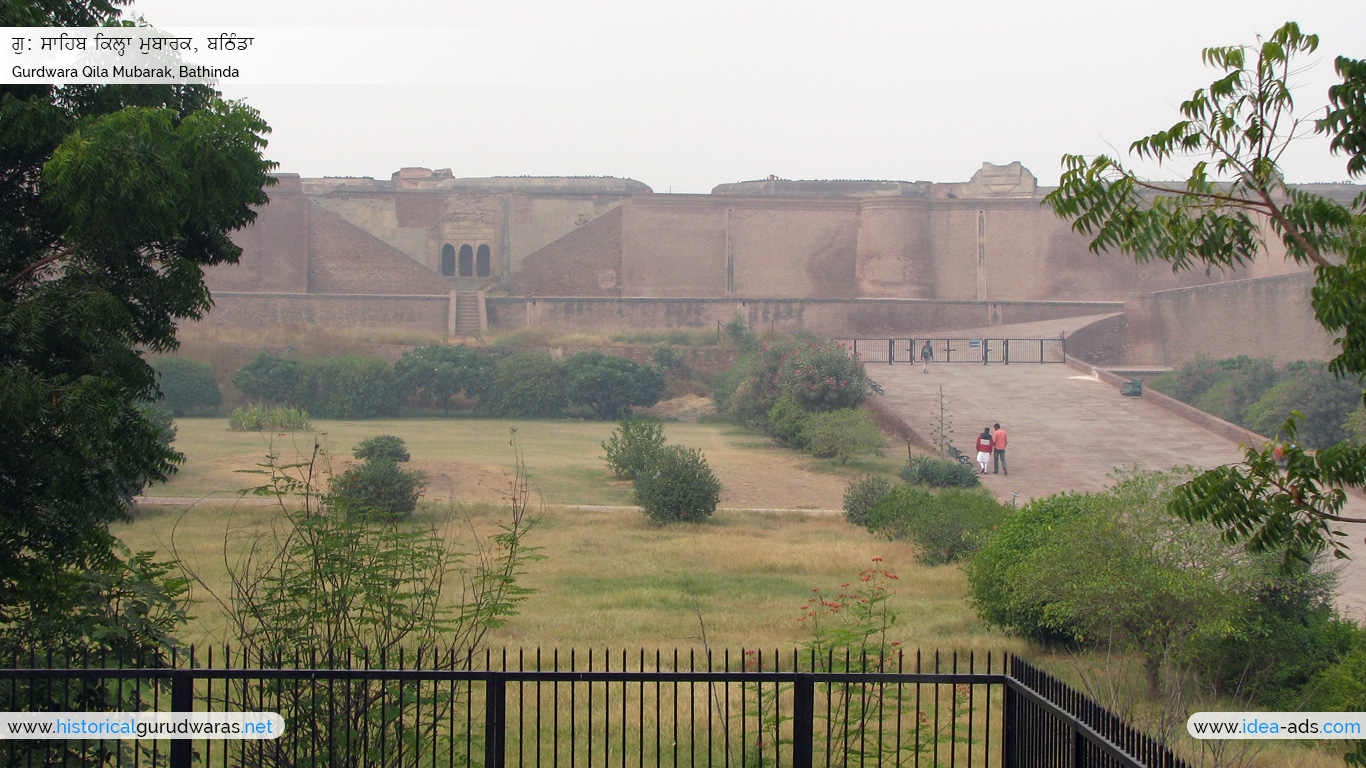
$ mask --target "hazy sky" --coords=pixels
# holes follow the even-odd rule
[[[527,175],[609,175],[639,179],[660,192],[705,192],[718,183],[759,178],[965,181],[984,162],[1024,162],[1045,185],[1056,183],[1062,153],[1123,152],[1130,141],[1176,122],[1178,103],[1215,78],[1199,61],[1202,47],[1253,42],[1291,18],[1322,38],[1297,103],[1308,112],[1325,104],[1334,56],[1366,57],[1366,16],[1359,1],[1182,0],[934,3],[907,0],[664,2],[657,0],[487,0],[483,2],[220,0],[136,0],[133,9],[158,26],[361,26],[537,29],[563,35],[581,52],[547,60],[545,82],[456,86],[240,86],[224,92],[258,107],[273,128],[268,154],[284,171],[313,176],[365,175],[386,178],[401,166],[451,167],[456,176]],[[1287,176],[1294,182],[1345,180],[1345,162],[1328,154],[1324,141],[1310,138],[1285,157]],[[359,56],[404,57],[404,50],[356,51]]]

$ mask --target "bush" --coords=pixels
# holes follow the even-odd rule
[[[605,459],[616,477],[626,479],[634,479],[650,466],[665,443],[663,425],[657,422],[633,419],[625,419],[606,441],[601,444],[605,452]]]
[[[1344,426],[1347,416],[1362,400],[1362,387],[1359,381],[1340,379],[1321,364],[1304,365],[1274,386],[1248,409],[1246,426],[1261,434],[1275,438],[1292,410],[1300,412],[1304,418],[1299,427],[1297,442],[1306,448],[1322,449],[1349,438],[1350,434]]]
[[[793,398],[783,394],[768,412],[766,430],[778,442],[800,450],[807,450],[809,443],[804,433],[805,421],[811,414],[801,408]]]
[[[867,475],[851,483],[845,490],[843,505],[845,519],[852,524],[867,527],[870,512],[882,499],[892,491],[892,485],[887,479],[877,476]]]
[[[1044,615],[1045,603],[1039,596],[1023,594],[1015,589],[1016,574],[1028,558],[1075,519],[1090,514],[1103,503],[1091,494],[1064,493],[1032,501],[1016,512],[1005,517],[991,538],[965,567],[969,582],[969,595],[979,616],[987,623],[1033,640],[1049,643],[1070,639],[1070,633],[1056,631],[1047,625]]]
[[[238,370],[233,379],[233,386],[252,399],[272,404],[298,405],[304,386],[304,364],[298,360],[276,356],[262,350],[256,357]]]
[[[398,399],[393,372],[388,363],[381,359],[355,355],[308,360],[304,366],[303,393],[298,403],[317,417],[337,419],[364,419],[393,414],[397,411]]]
[[[635,489],[636,501],[648,517],[658,523],[681,522],[700,522],[710,517],[718,506],[721,484],[710,469],[701,451],[677,446],[666,446],[657,453],[651,471],[643,472],[636,476]]]
[[[1217,694],[1253,699],[1268,709],[1299,710],[1304,689],[1316,675],[1323,673],[1352,648],[1358,632],[1352,623],[1339,618],[1333,604],[1335,580],[1331,574],[1314,574],[1303,564],[1290,574],[1281,572],[1278,561],[1264,563],[1260,586],[1254,586],[1238,612],[1217,631],[1197,639],[1186,656],[1193,667]]]
[[[843,466],[854,454],[881,453],[887,446],[887,441],[868,413],[860,409],[849,408],[809,415],[804,421],[801,428],[801,435],[808,448],[815,456],[825,458],[837,458]]]
[[[660,342],[654,346],[652,353],[652,360],[658,369],[680,376],[686,376],[688,372],[688,367],[685,362],[684,354],[676,349],[669,342]]]
[[[229,415],[229,428],[235,431],[308,431],[312,429],[308,413],[302,410],[288,407],[273,407],[257,404],[253,404],[235,409]]]
[[[1302,706],[1305,711],[1344,712],[1357,712],[1366,711],[1366,631],[1357,628],[1355,634],[1356,647],[1331,666],[1318,673],[1306,687],[1308,699]]]
[[[160,403],[143,403],[139,407],[147,421],[160,430],[158,440],[167,447],[173,443],[177,435],[178,431],[174,423],[174,415],[170,410]]]
[[[900,471],[901,478],[909,484],[940,488],[971,488],[980,484],[979,470],[956,461],[918,454],[910,459],[907,466]]]
[[[394,461],[386,459],[365,460],[330,481],[330,503],[338,509],[350,515],[371,516],[386,520],[404,519],[413,512],[424,485],[420,473],[403,470]]]
[[[493,376],[494,362],[490,355],[463,345],[435,344],[412,349],[404,353],[394,365],[395,377],[401,392],[428,400],[442,407],[443,413],[449,413],[450,398],[462,392],[468,396],[478,398],[488,390]]]
[[[153,360],[151,364],[157,374],[158,386],[163,396],[160,402],[176,416],[184,416],[193,411],[216,408],[222,404],[222,394],[209,365],[184,358],[169,356]]]
[[[560,365],[547,353],[540,351],[513,352],[496,363],[491,387],[481,402],[483,409],[491,415],[506,417],[556,417],[561,415],[566,404],[564,373]]]
[[[868,514],[868,527],[871,532],[889,540],[910,541],[920,548],[916,559],[923,564],[932,566],[950,563],[966,558],[978,550],[1007,515],[1007,510],[988,493],[951,488],[935,495],[908,485],[887,493]]]
[[[364,440],[353,449],[353,454],[356,459],[390,461],[397,463],[410,461],[410,454],[403,439],[393,435],[379,435]]]
[[[637,363],[627,358],[594,352],[574,354],[565,364],[566,395],[570,403],[588,406],[598,418],[608,420],[619,419],[629,415],[632,406],[647,407],[655,405],[666,388],[665,379],[657,368]]]

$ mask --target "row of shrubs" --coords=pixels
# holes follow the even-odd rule
[[[1366,413],[1362,404],[1362,381],[1337,377],[1318,361],[1297,361],[1278,368],[1271,359],[1241,357],[1217,360],[1202,357],[1151,381],[1152,388],[1221,418],[1270,437],[1276,437],[1293,409],[1302,415],[1296,440],[1306,448],[1321,449],[1345,440],[1366,443]]]
[[[647,516],[659,523],[684,522],[700,522],[710,517],[718,505],[721,486],[700,450],[667,445],[662,423],[626,418],[602,445],[607,463],[616,477],[634,481],[635,500]]]
[[[1340,616],[1333,604],[1335,577],[1300,562],[1287,568],[1278,554],[1254,555],[1224,542],[1213,527],[1187,524],[1166,510],[1174,488],[1191,475],[1188,470],[1155,473],[1121,472],[1102,493],[1065,493],[1033,501],[1017,511],[1003,506],[985,492],[954,488],[936,491],[912,483],[896,488],[884,478],[868,477],[851,484],[845,494],[846,519],[883,537],[915,542],[921,562],[933,565],[963,560],[975,609],[985,622],[1046,646],[1131,651],[1142,659],[1145,680],[1152,696],[1167,695],[1184,680],[1195,680],[1203,690],[1234,697],[1267,709],[1318,711],[1357,711],[1366,708],[1366,629]]]
[[[828,341],[806,338],[766,343],[756,351],[743,355],[732,368],[714,382],[714,395],[720,411],[739,424],[772,436],[776,441],[820,457],[833,457],[845,464],[854,454],[879,453],[886,448],[886,441],[869,414],[857,408],[877,387],[867,376],[862,364],[852,358],[845,350]]]
[[[666,379],[659,367],[596,352],[581,353],[559,362],[543,351],[480,350],[460,345],[429,345],[408,350],[392,367],[382,359],[353,355],[303,360],[262,352],[237,371],[232,383],[258,405],[234,415],[248,429],[255,429],[272,407],[288,407],[318,418],[361,419],[395,414],[403,396],[438,407],[448,413],[458,398],[484,415],[508,417],[555,417],[574,407],[599,419],[616,420],[630,414],[632,408],[653,406],[666,391]],[[207,365],[175,356],[155,360],[165,405],[178,417],[219,407],[223,396]],[[656,348],[656,357],[671,368],[682,370],[681,356],[669,346]]]

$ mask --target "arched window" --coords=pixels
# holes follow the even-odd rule
[[[491,252],[488,245],[484,244],[478,247],[476,259],[476,277],[490,277],[490,258]]]
[[[470,245],[466,244],[461,246],[459,253],[459,276],[464,277],[472,277],[474,274],[474,255],[473,250]]]
[[[442,249],[440,267],[440,271],[443,276],[454,276],[456,273],[456,253],[454,247],[450,244],[445,244]]]

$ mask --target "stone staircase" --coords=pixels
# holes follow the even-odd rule
[[[483,294],[479,291],[455,291],[454,296],[455,308],[454,329],[455,335],[479,335],[485,328],[486,323],[483,309]]]

